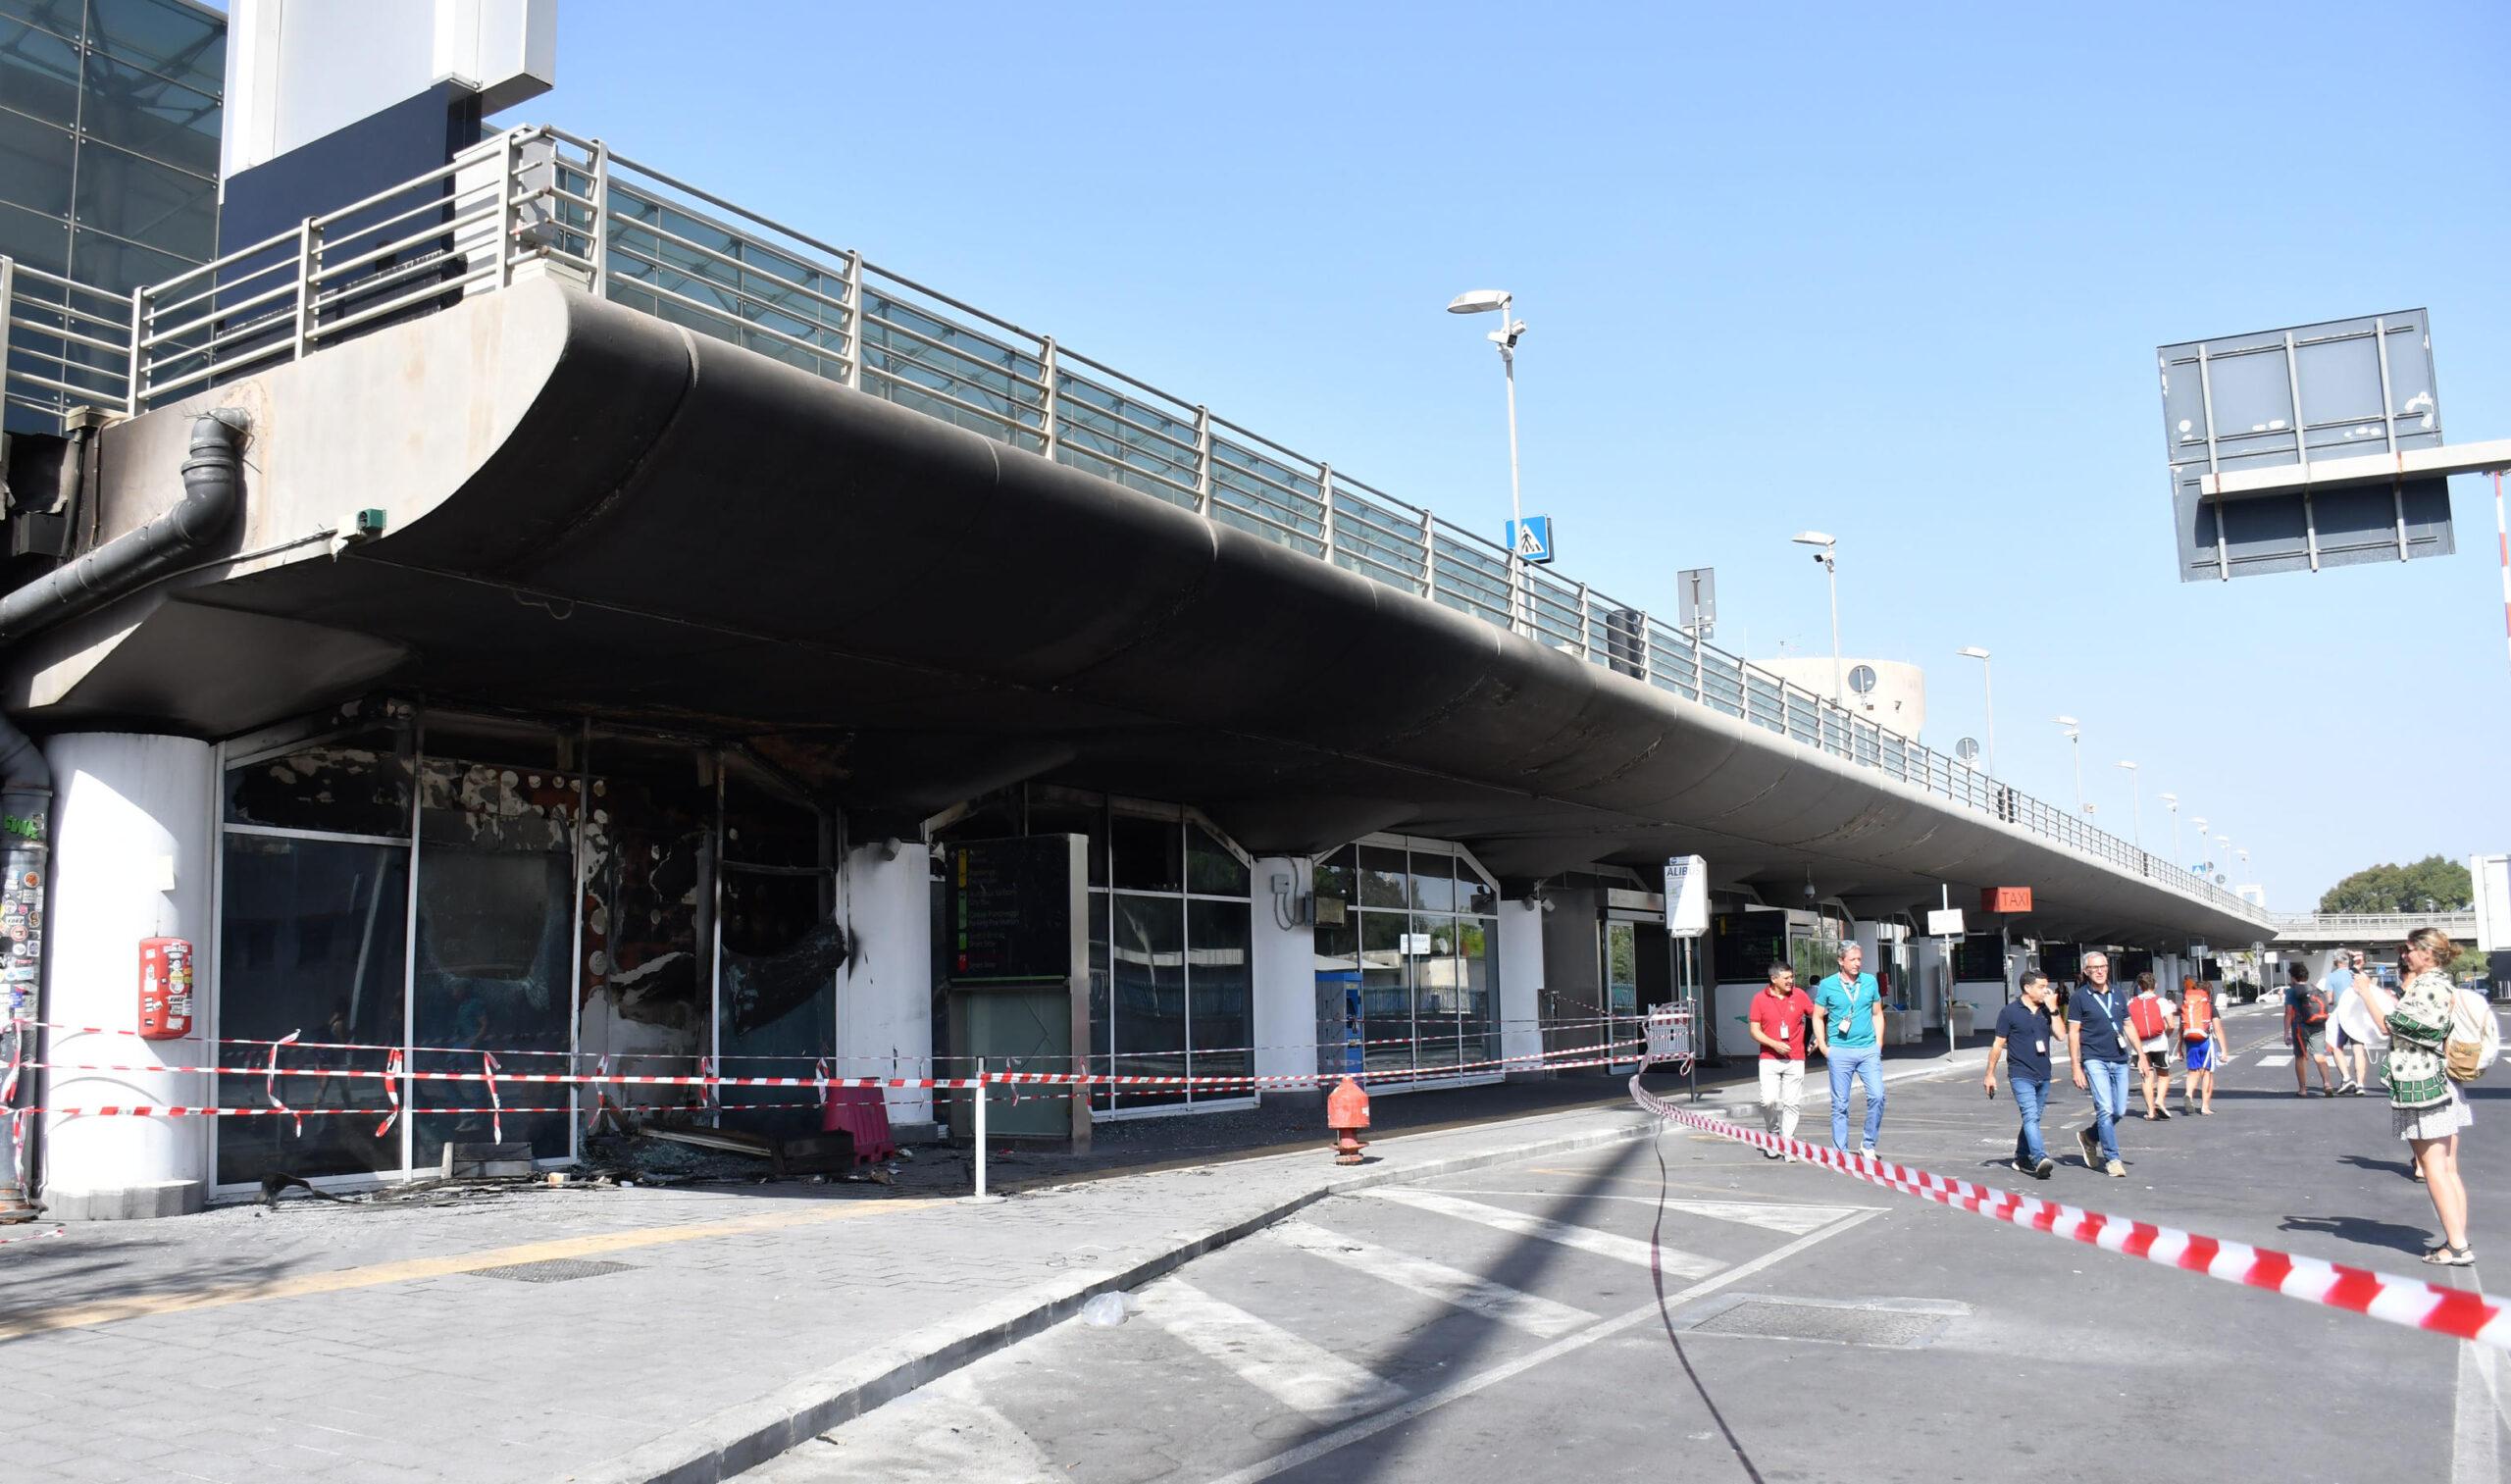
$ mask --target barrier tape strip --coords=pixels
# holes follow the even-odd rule
[[[293,1032],[288,1036],[271,1045],[268,1075],[265,1080],[266,1094],[272,1105],[281,1111],[286,1111],[286,1105],[276,1092],[277,1079],[279,1071],[278,1060],[281,1050],[295,1042],[298,1033]],[[301,1137],[303,1124],[299,1117],[295,1122],[294,1136]]]
[[[50,1231],[8,1237],[0,1237],[0,1246],[40,1240],[62,1236],[67,1231],[65,1227],[57,1226]]]
[[[502,1143],[501,1099],[496,1086],[495,1072],[498,1065],[492,1053],[483,1052],[483,1075],[492,1109],[492,1142]]]
[[[1635,1103],[1662,1118],[1760,1149],[1783,1153],[1872,1185],[2005,1223],[2224,1281],[2511,1352],[2511,1303],[2476,1290],[2453,1288],[2127,1219],[1931,1173],[1873,1156],[1847,1152],[1745,1127],[1669,1102],[1646,1091],[1635,1074],[1629,1085]]]
[[[402,1110],[398,1085],[396,1081],[386,1080],[384,1090],[389,1100],[390,1112],[376,1129],[375,1136],[380,1139],[388,1132],[400,1116]],[[401,1054],[396,1050],[390,1053],[386,1066],[386,1077],[400,1065]]]

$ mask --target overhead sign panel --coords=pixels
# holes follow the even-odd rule
[[[1697,855],[1667,857],[1664,868],[1665,896],[1668,934],[1679,939],[1697,938],[1707,934],[1710,925],[1705,858]]]
[[[1556,555],[1551,518],[1542,514],[1505,523],[1509,541],[1518,558],[1528,563],[1547,564],[1554,561]]]
[[[2190,582],[2450,554],[2454,550],[2445,471],[2454,466],[2445,452],[2426,311],[2414,310],[2161,346],[2158,357],[2180,578]]]

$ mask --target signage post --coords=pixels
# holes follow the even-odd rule
[[[1685,1042],[1690,1063],[1689,1078],[1691,1100],[1699,1101],[1698,1071],[1703,1026],[1698,979],[1696,940],[1709,931],[1706,859],[1695,854],[1667,857],[1664,871],[1665,912],[1668,936],[1682,942],[1683,989],[1687,1019]]]

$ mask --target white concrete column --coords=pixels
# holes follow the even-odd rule
[[[1539,1020],[1541,993],[1545,985],[1543,935],[1546,914],[1537,900],[1503,900],[1498,911],[1498,1012],[1503,1023],[1502,1053],[1506,1058],[1537,1057],[1544,1049]],[[1510,1067],[1510,1076],[1531,1077],[1542,1075],[1522,1064]]]
[[[841,918],[847,926],[853,948],[840,986],[836,1040],[842,1076],[933,1076],[931,892],[927,846],[912,841],[876,843],[848,850],[841,877]],[[928,1089],[889,1089],[886,1096],[892,1123],[928,1123],[935,1117],[933,1094]]]
[[[215,1031],[208,990],[217,928],[213,919],[214,750],[208,743],[173,737],[94,733],[60,736],[43,747],[55,775],[51,903],[46,925],[45,1021],[117,1030],[136,1030],[139,943],[150,937],[187,938],[195,947],[195,1039],[144,1042],[130,1036],[50,1032],[49,1061],[149,1066],[210,1064],[207,1037]],[[43,1115],[44,1195],[50,1216],[90,1219],[176,1214],[200,1209],[211,1178],[212,1118]],[[45,1107],[214,1104],[214,1079],[196,1073],[48,1072],[39,1085]]]
[[[1282,926],[1288,903],[1272,890],[1274,877],[1287,876],[1292,899],[1307,891],[1311,878],[1308,860],[1284,856],[1258,857],[1254,864],[1251,954],[1252,1015],[1255,1074],[1260,1077],[1313,1075],[1318,1068],[1315,976],[1315,935],[1313,925]]]

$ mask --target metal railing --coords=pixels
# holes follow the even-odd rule
[[[2420,913],[2360,914],[2338,913],[2270,913],[2265,921],[2280,935],[2297,937],[2361,938],[2377,942],[2401,940],[2409,933],[2424,926],[2435,926],[2461,944],[2472,942],[2478,932],[2477,913],[2472,909],[2448,909]]]
[[[588,141],[546,127],[525,127],[485,141],[442,168],[132,294],[120,336],[83,333],[77,344],[94,359],[8,365],[9,387],[43,396],[78,395],[128,413],[537,273],[561,275],[593,293],[1164,500],[1848,761],[2246,918],[2260,917],[2243,899],[2048,804],[1582,584],[1510,559],[1501,545],[1057,342]],[[38,328],[73,310],[27,308]],[[93,292],[37,275],[47,292]]]

